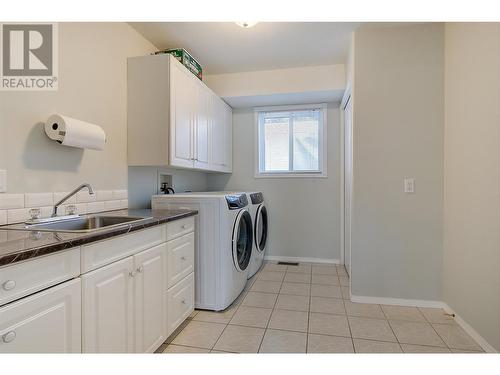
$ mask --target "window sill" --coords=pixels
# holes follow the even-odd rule
[[[315,173],[256,173],[253,178],[260,179],[265,179],[288,178],[326,178],[328,177],[326,172],[319,172]]]

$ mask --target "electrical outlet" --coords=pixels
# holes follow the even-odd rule
[[[0,193],[5,193],[7,190],[7,171],[5,170],[0,170]]]
[[[415,193],[415,182],[414,178],[405,178],[404,181],[404,192],[408,194],[412,194]]]

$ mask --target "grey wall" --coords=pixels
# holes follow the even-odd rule
[[[340,259],[340,137],[338,104],[328,104],[328,127],[328,178],[284,178],[258,179],[254,178],[254,112],[250,109],[233,111],[233,175],[208,175],[209,190],[226,190],[263,191],[267,203],[270,219],[269,256],[296,257],[335,260]]]
[[[129,167],[128,174],[129,208],[151,208],[151,196],[155,194],[159,194],[158,187],[158,174],[161,173],[171,176],[172,182],[172,186],[176,192],[195,191],[207,191],[208,187],[207,174],[200,172],[185,170],[180,170],[158,167]]]
[[[444,229],[443,299],[455,312],[469,324],[498,351],[500,346],[500,136],[500,23],[480,24],[446,24],[445,130]]]
[[[59,91],[26,91],[22,92],[0,91],[0,169],[8,169],[8,192],[36,192],[67,191],[83,181],[89,182],[99,189],[123,189],[127,187],[126,122],[126,57],[147,54],[156,49],[127,23],[59,23]],[[99,125],[106,131],[107,143],[104,151],[85,150],[61,146],[47,138],[41,124],[53,113],[60,113]]]
[[[355,32],[354,93],[354,177],[352,223],[352,294],[360,296],[429,300],[441,300],[443,193],[443,63],[444,33],[442,23],[362,29]],[[416,181],[416,194],[404,194],[402,181],[406,177],[414,177]]]

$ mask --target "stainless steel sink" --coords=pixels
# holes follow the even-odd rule
[[[146,217],[123,216],[90,216],[86,217],[79,217],[71,219],[37,224],[26,225],[24,229],[34,231],[46,231],[61,232],[80,233],[91,232],[107,228],[117,227],[147,219]]]

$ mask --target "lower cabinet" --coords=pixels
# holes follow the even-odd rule
[[[170,335],[191,313],[194,309],[194,274],[192,273],[167,291],[167,300],[168,312],[167,317],[168,327],[168,331],[167,335]]]
[[[0,308],[0,353],[81,353],[81,290],[80,279],[77,278],[7,305]]]

